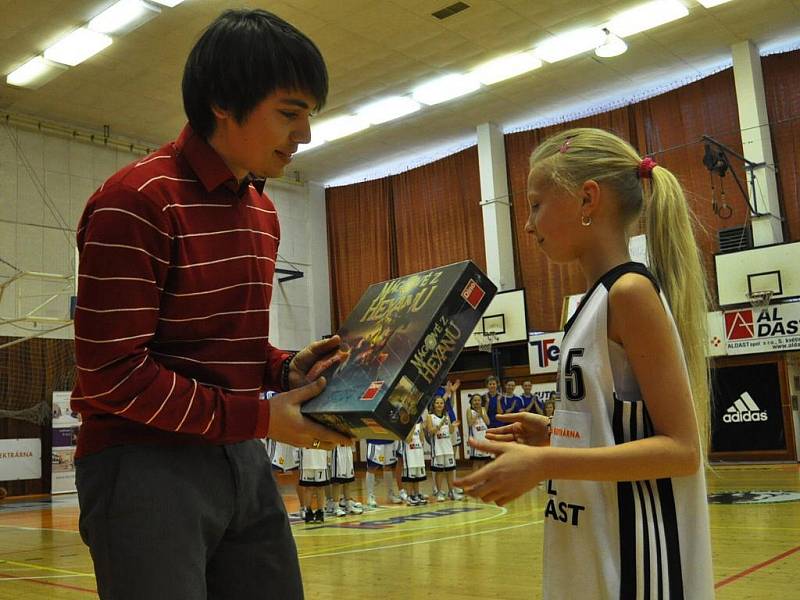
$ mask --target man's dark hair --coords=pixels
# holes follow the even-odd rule
[[[328,91],[328,76],[326,66],[318,48],[308,37],[278,16],[260,9],[250,10],[238,9],[225,11],[206,29],[189,54],[184,70],[182,89],[185,112],[194,131],[206,139],[213,133],[216,121],[211,106],[229,111],[240,124],[264,98],[279,89],[300,90],[316,99],[316,109],[323,107]]]

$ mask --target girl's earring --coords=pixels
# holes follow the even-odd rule
[[[592,220],[590,216],[582,215],[581,218],[581,225],[585,227],[587,227],[591,225],[592,224]]]

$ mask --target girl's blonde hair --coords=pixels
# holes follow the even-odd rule
[[[644,209],[650,269],[659,283],[674,316],[683,347],[700,430],[704,442],[708,444],[710,401],[708,366],[705,354],[707,324],[708,292],[703,266],[694,235],[694,219],[681,186],[673,174],[664,167],[655,166],[650,174],[650,184],[645,186],[638,173],[643,159],[630,144],[607,131],[591,128],[574,128],[555,135],[538,146],[530,158],[531,171],[545,169],[555,183],[573,194],[586,180],[593,180],[612,191],[619,200],[619,209],[627,234]]]

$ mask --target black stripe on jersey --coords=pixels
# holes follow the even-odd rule
[[[657,486],[660,499],[660,507],[663,520],[666,542],[669,583],[669,600],[683,600],[684,597],[680,553],[680,549],[677,519],[671,478],[657,479]]]
[[[637,416],[639,409],[640,402],[631,402],[630,404],[629,434],[626,441],[629,441],[638,439],[637,430]]]
[[[617,396],[616,392],[613,392],[613,398],[614,404],[612,420],[612,429],[613,431],[615,444],[619,445],[625,441],[622,421],[623,403]]]
[[[648,524],[647,507],[642,489],[641,481],[635,482],[638,496],[641,513],[642,535],[641,545],[642,549],[641,561],[643,574],[643,581],[641,582],[643,589],[643,597],[650,599],[650,570],[651,566],[650,547],[650,537]]]
[[[636,565],[636,540],[635,511],[633,491],[633,482],[622,481],[617,483],[619,533],[620,545],[620,600],[627,600],[636,597]]]
[[[651,482],[648,480],[644,482],[648,493],[655,535],[656,560],[658,593],[657,596],[658,600],[663,600],[663,568],[662,563],[664,559],[661,555],[661,548],[660,523],[661,519],[657,509]]]

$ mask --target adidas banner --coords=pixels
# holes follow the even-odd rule
[[[713,370],[714,398],[712,421],[712,451],[717,452],[768,450],[780,450],[786,448],[786,444],[781,407],[781,393],[778,364],[774,362],[758,364],[717,368]]]
[[[771,305],[763,309],[749,308],[724,312],[725,333],[727,345],[727,354],[731,355],[800,350],[800,301]]]

